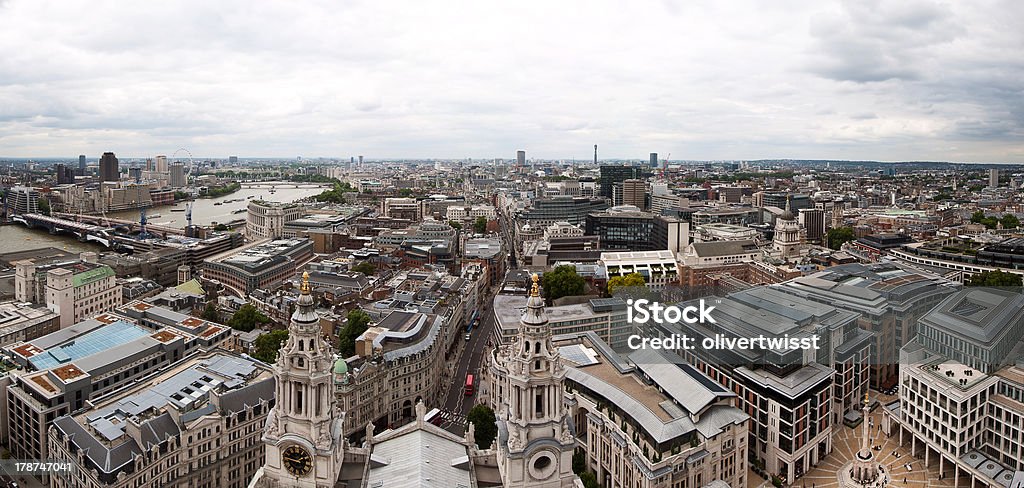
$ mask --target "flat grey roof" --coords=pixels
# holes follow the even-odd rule
[[[689,366],[651,349],[641,349],[629,354],[629,358],[636,366],[642,372],[685,409],[689,414],[696,414],[721,398],[734,397],[734,393],[726,390],[716,383],[709,381],[702,381],[696,376],[701,374]]]
[[[736,368],[735,372],[753,382],[776,391],[789,398],[796,398],[822,382],[831,380],[834,370],[821,364],[812,362],[781,378],[763,369],[752,370],[744,366]]]
[[[941,329],[950,334],[979,343],[992,344],[1011,327],[1020,326],[1024,315],[1024,295],[1010,291],[993,288],[966,288],[948,297],[935,308],[920,319],[922,323]]]

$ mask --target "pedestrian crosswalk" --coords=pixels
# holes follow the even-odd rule
[[[440,410],[435,417],[431,419],[431,423],[442,428],[446,428],[455,425],[465,426],[467,421],[466,416],[461,413],[448,410]]]

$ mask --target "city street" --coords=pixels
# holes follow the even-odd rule
[[[494,328],[494,317],[490,307],[494,296],[493,291],[488,296],[485,303],[480,309],[481,317],[478,326],[471,332],[471,338],[462,350],[455,373],[445,395],[442,416],[447,420],[442,426],[451,431],[461,434],[464,430],[465,416],[474,405],[479,394],[479,373],[488,342],[492,336]],[[475,389],[473,396],[466,396],[464,391],[467,374],[474,374]]]
[[[479,402],[477,400],[480,394],[480,371],[484,356],[488,348],[488,342],[493,342],[495,323],[492,309],[493,299],[499,289],[499,285],[488,288],[488,294],[479,310],[479,322],[471,333],[471,338],[461,350],[455,371],[447,390],[441,414],[445,421],[441,426],[460,435],[464,432],[465,418],[471,408]],[[511,245],[512,241],[506,223],[507,219],[499,217],[501,228],[499,233],[503,241],[503,245],[509,253],[510,269],[515,267],[514,249]],[[467,374],[474,374],[474,393],[470,396],[465,395],[465,385]]]

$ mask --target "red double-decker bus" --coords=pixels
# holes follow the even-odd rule
[[[467,374],[466,382],[465,387],[465,396],[469,396],[473,395],[474,391],[474,378],[472,374]]]

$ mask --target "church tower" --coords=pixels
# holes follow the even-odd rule
[[[304,273],[300,296],[290,322],[288,339],[281,349],[274,370],[276,382],[276,404],[268,416],[263,438],[266,448],[266,455],[262,478],[256,486],[267,488],[333,488],[340,474],[344,449],[342,433],[343,415],[336,406],[332,348],[322,337],[322,331],[311,294],[308,273]]]
[[[534,274],[532,288],[526,309],[520,320],[519,333],[512,343],[503,347],[495,359],[495,381],[498,387],[493,392],[501,427],[498,441],[497,462],[506,488],[524,487],[537,488],[562,488],[574,486],[575,475],[572,471],[572,457],[574,440],[568,426],[569,420],[565,403],[564,386],[565,370],[558,352],[552,345],[550,328],[539,291],[538,276]]]
[[[798,253],[801,241],[800,236],[800,228],[795,216],[791,210],[790,201],[787,199],[785,211],[776,221],[775,232],[773,242],[774,251],[782,258],[795,257]]]

